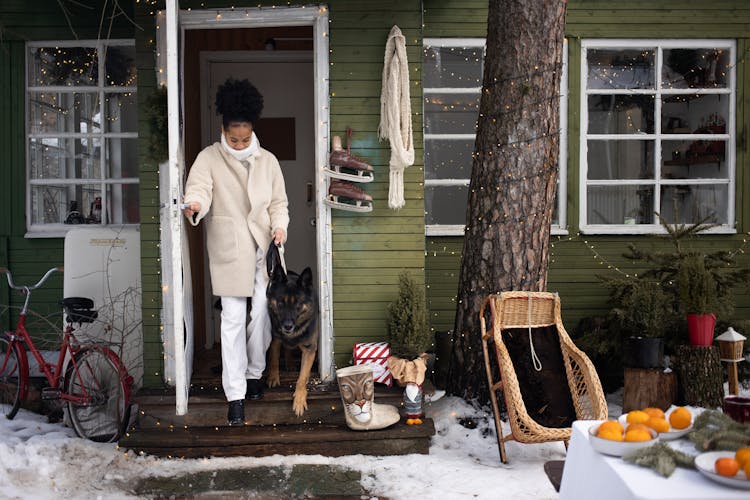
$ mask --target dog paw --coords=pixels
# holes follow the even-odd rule
[[[301,417],[308,408],[307,401],[306,402],[307,390],[303,391],[295,391],[293,401],[293,411],[297,417]]]
[[[267,377],[267,384],[269,388],[276,387],[280,385],[280,378],[279,373],[269,373]]]

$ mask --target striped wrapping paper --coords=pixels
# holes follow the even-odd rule
[[[354,365],[362,365],[367,364],[372,365],[374,380],[377,383],[382,383],[391,388],[393,383],[391,374],[387,366],[387,360],[390,356],[390,345],[386,342],[367,342],[365,343],[358,343],[354,344],[353,355]]]

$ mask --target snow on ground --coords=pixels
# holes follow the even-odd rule
[[[112,444],[97,444],[76,437],[72,429],[46,422],[46,417],[22,410],[12,422],[0,417],[0,498],[32,500],[55,499],[113,499],[136,498],[129,491],[137,479],[149,476],[181,476],[192,472],[265,466],[289,468],[295,464],[337,465],[361,471],[363,485],[370,493],[394,500],[424,498],[428,491],[437,492],[440,499],[554,499],[558,496],[543,470],[544,463],[549,460],[563,460],[566,454],[561,442],[524,445],[512,441],[505,444],[510,463],[505,465],[500,462],[491,411],[476,409],[459,398],[446,397],[427,405],[426,414],[434,419],[437,433],[432,442],[429,455],[413,455],[390,457],[353,456],[334,458],[319,456],[273,456],[260,458],[242,457],[202,459],[160,459],[119,450]],[[621,390],[608,396],[610,417],[621,415]],[[750,391],[743,387],[742,396],[750,395]]]
[[[199,471],[270,466],[290,467],[296,464],[319,464],[338,465],[361,471],[363,486],[371,493],[395,500],[425,497],[425,491],[439,492],[442,499],[480,498],[549,499],[558,497],[543,470],[544,461],[565,459],[563,443],[524,445],[512,442],[506,444],[510,464],[503,465],[500,461],[491,412],[476,409],[459,398],[445,397],[429,405],[426,412],[435,422],[437,433],[433,440],[429,455],[412,455],[389,457],[354,456],[334,458],[319,456],[274,456],[258,458],[244,457],[201,459],[160,459],[118,450],[115,445],[93,443],[76,437],[72,429],[46,422],[46,417],[22,410],[12,421],[0,417],[0,498],[17,499],[48,499],[135,498],[129,491],[136,479],[149,476],[177,476]]]

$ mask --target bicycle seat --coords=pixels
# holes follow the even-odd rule
[[[92,299],[81,297],[68,297],[59,301],[59,303],[64,309],[67,314],[66,319],[67,323],[91,323],[98,317],[98,313],[96,310],[92,310],[94,303]]]

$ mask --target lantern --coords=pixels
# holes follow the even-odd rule
[[[738,395],[738,375],[737,364],[744,359],[743,354],[744,341],[746,337],[738,333],[730,326],[728,330],[716,338],[719,348],[721,361],[727,362],[728,366],[728,372],[729,394]]]

